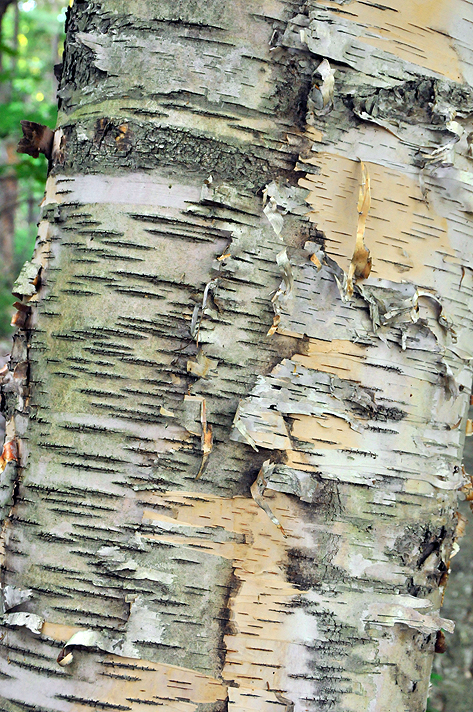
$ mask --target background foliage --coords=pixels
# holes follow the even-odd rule
[[[64,26],[66,7],[64,0],[26,0],[22,2],[10,2],[1,20],[0,49],[0,99],[2,107],[0,113],[0,185],[8,177],[16,182],[16,201],[6,201],[0,189],[0,211],[10,211],[13,217],[12,259],[7,259],[7,249],[2,250],[2,266],[0,276],[0,339],[8,338],[12,330],[10,326],[11,313],[11,285],[25,260],[31,259],[35,239],[38,216],[38,205],[42,198],[48,163],[42,154],[37,160],[16,152],[16,146],[22,134],[19,121],[24,119],[54,127],[56,122],[56,83],[53,66],[61,61],[64,39]],[[0,245],[10,238],[3,228]]]

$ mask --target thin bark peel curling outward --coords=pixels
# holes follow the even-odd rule
[[[473,281],[473,209],[470,137],[473,110],[471,28],[473,8],[466,0],[394,1],[393,7],[370,2],[284,1],[76,0],[69,9],[58,118],[35,254],[14,285],[19,315],[9,370],[1,373],[8,431],[1,464],[3,637],[1,649],[2,709],[74,712],[84,709],[257,712],[417,712],[424,708],[438,631],[454,629],[439,613],[451,557],[464,524],[456,513],[457,490],[464,485],[461,457],[471,385]]]

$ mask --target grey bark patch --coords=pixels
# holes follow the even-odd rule
[[[344,571],[338,567],[333,565],[331,561],[338,548],[337,538],[329,535],[319,535],[316,550],[304,548],[288,548],[286,569],[288,580],[302,590],[323,590],[324,581],[342,582],[346,575]]]
[[[435,554],[435,567],[436,571],[431,572],[439,578],[445,569],[445,563],[444,559],[451,543],[454,532],[454,526],[449,532],[444,525],[436,527],[431,527],[423,523],[417,524],[410,524],[397,539],[391,553],[396,557],[399,557],[404,564],[411,566],[415,569],[422,569],[425,562],[432,554]]]
[[[229,702],[228,698],[225,700],[220,700],[214,703],[208,704],[198,703],[196,706],[196,712],[228,712],[229,708]]]
[[[271,166],[270,153],[267,149],[255,147],[251,156],[242,146],[215,139],[195,131],[159,128],[153,123],[127,121],[128,133],[126,156],[119,170],[139,171],[162,168],[169,172],[188,171],[203,182],[210,173],[219,180],[230,182],[252,189],[260,189],[270,179],[286,175],[292,178],[292,168],[297,158],[297,153],[290,153],[285,160],[286,171],[279,166]],[[79,140],[76,127],[64,127],[65,143],[65,164],[54,166],[53,173],[73,174],[80,168],[81,173],[103,173],[104,169],[116,170],[117,155],[120,155],[120,126],[124,123],[116,119],[102,119],[96,121],[95,130],[91,124],[87,131],[93,130],[95,139],[86,141]]]
[[[354,114],[372,116],[373,120],[382,119],[392,123],[394,130],[401,130],[404,125],[414,125],[418,124],[429,125],[431,131],[448,131],[447,123],[452,119],[452,111],[467,114],[473,109],[473,89],[466,85],[461,85],[441,79],[427,78],[420,78],[414,81],[402,82],[393,87],[386,88],[364,87],[358,90],[352,99]]]

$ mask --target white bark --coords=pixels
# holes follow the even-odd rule
[[[470,114],[473,108],[471,51],[466,44],[472,11],[467,2],[427,2],[429,12],[399,0],[390,8],[364,3],[214,2],[178,3],[111,0],[72,6],[61,94],[62,106],[35,257],[16,289],[31,313],[15,342],[10,374],[4,380],[9,421],[2,479],[5,613],[1,671],[5,710],[160,709],[173,710],[392,712],[423,709],[437,631],[454,627],[438,613],[458,524],[455,512],[471,372],[472,255]]]

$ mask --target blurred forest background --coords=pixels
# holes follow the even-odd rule
[[[57,115],[56,80],[53,66],[60,63],[64,45],[65,0],[0,0],[0,251],[1,259],[0,282],[0,357],[9,351],[9,338],[14,329],[9,324],[13,313],[11,292],[12,284],[25,261],[30,259],[33,251],[39,212],[39,204],[42,198],[47,170],[47,161],[43,155],[36,159],[15,152],[22,133],[19,121],[24,119],[46,125],[54,129]]]
[[[56,82],[54,66],[60,64],[64,45],[64,25],[68,0],[0,0],[0,366],[6,362],[10,349],[12,306],[14,299],[11,294],[12,285],[24,262],[32,256],[47,170],[47,161],[43,155],[36,159],[16,152],[17,145],[22,135],[20,120],[24,119],[46,125],[54,129],[57,115]],[[473,712],[473,520],[467,502],[461,502],[460,511],[469,519],[459,555],[452,560],[452,573],[449,581],[443,615],[457,621],[454,637],[448,636],[446,654],[436,656],[432,677],[432,688],[427,712]],[[473,438],[470,438],[465,449],[465,464],[468,472],[473,473]],[[0,441],[2,437],[3,424],[0,416]]]

